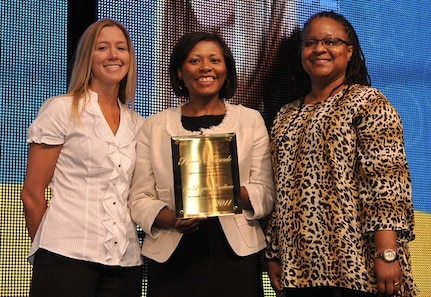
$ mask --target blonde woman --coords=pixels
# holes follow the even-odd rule
[[[48,99],[41,108],[36,118],[29,128],[27,141],[30,145],[27,168],[22,194],[27,228],[32,241],[29,260],[33,265],[33,274],[30,296],[45,296],[141,296],[142,280],[142,259],[135,225],[132,221],[127,206],[127,200],[135,159],[135,148],[137,132],[143,123],[143,118],[131,109],[136,88],[136,65],[134,49],[128,31],[121,23],[108,19],[102,19],[92,24],[84,33],[78,45],[68,94]],[[51,189],[52,197],[48,203],[44,195],[48,185]]]

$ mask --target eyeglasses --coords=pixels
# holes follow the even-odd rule
[[[315,47],[320,43],[318,42],[322,42],[323,46],[326,47],[335,47],[339,46],[343,44],[348,45],[350,45],[351,44],[347,42],[342,39],[338,38],[324,38],[322,39],[305,39],[301,41],[301,47],[306,48],[310,48]]]

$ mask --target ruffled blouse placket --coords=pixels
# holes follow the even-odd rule
[[[124,122],[130,119],[125,115],[126,111],[121,107],[121,121],[116,135],[113,134],[103,116],[96,99],[92,101],[87,110],[96,117],[95,126],[95,134],[108,144],[108,150],[101,166],[108,168],[112,168],[112,171],[106,180],[107,188],[102,199],[102,204],[104,212],[102,219],[102,224],[105,229],[104,247],[106,248],[106,260],[114,262],[121,261],[125,254],[129,245],[129,241],[127,237],[127,227],[123,218],[128,217],[127,196],[123,194],[127,192],[129,185],[129,177],[131,164],[133,160],[127,153],[127,149],[133,140],[133,135],[132,126]]]

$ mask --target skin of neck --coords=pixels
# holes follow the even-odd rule
[[[224,103],[220,100],[218,96],[207,99],[205,98],[196,98],[190,97],[189,101],[182,107],[182,111],[183,115],[188,116],[216,115],[225,114],[226,109]]]
[[[119,85],[117,85],[106,87],[102,87],[97,85],[91,84],[90,84],[89,88],[98,94],[98,99],[99,103],[117,105],[117,102],[119,90]]]
[[[344,76],[340,78],[331,82],[326,82],[320,83],[316,81],[312,81],[312,88],[310,92],[306,95],[305,102],[307,104],[313,103],[322,102],[327,99],[331,96],[336,94],[340,91],[344,89],[345,85],[344,82],[345,77]]]

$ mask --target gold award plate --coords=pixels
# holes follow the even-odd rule
[[[225,134],[191,136],[177,136],[171,137],[173,168],[175,191],[176,214],[178,218],[207,217],[214,216],[229,215],[241,212],[240,199],[240,190],[238,160],[237,152],[236,137],[235,133],[227,133]]]

